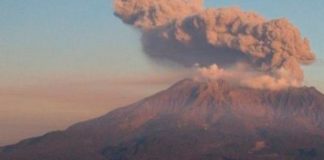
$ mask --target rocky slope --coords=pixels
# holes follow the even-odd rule
[[[324,160],[324,96],[314,88],[309,87],[297,88],[291,88],[279,91],[259,90],[234,86],[222,80],[214,81],[199,81],[188,79],[179,82],[168,89],[131,105],[118,109],[96,119],[76,124],[64,131],[51,132],[43,136],[24,140],[17,144],[0,148],[0,160],[129,160],[178,160],[182,159],[191,160],[302,160],[307,159]]]

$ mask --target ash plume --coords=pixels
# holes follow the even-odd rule
[[[209,69],[216,69],[212,65],[223,68],[224,72],[231,72],[235,71],[246,72],[252,76],[243,76],[240,85],[256,88],[261,88],[276,89],[291,86],[298,86],[302,84],[304,76],[300,65],[311,64],[315,59],[307,39],[302,37],[298,29],[294,26],[286,19],[281,19],[267,20],[261,16],[255,13],[242,11],[238,8],[218,8],[204,9],[202,0],[115,0],[115,14],[126,23],[132,25],[137,28],[142,32],[142,42],[144,52],[149,56],[155,59],[167,59],[189,67],[198,63],[202,68],[197,71],[205,71],[202,75],[208,78],[215,78],[215,75],[205,73],[213,73],[213,71],[205,72]],[[244,70],[237,68],[237,64],[243,64],[250,69]],[[225,78],[221,76],[216,76],[219,78]]]
[[[126,23],[142,29],[144,30],[151,29],[162,26],[167,25],[178,19],[182,19],[193,13],[197,12],[202,10],[202,0],[115,0],[115,15],[119,17]]]

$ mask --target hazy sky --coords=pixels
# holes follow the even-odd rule
[[[157,80],[169,72],[160,67],[153,66],[141,51],[139,35],[135,30],[121,23],[119,19],[113,16],[112,0],[0,0],[0,139],[0,145],[11,143],[23,137],[40,134],[49,130],[63,128],[75,122],[103,114],[114,106],[123,105],[150,94],[169,85],[172,80]],[[324,66],[324,30],[323,11],[324,0],[314,0],[310,1],[300,0],[204,0],[208,7],[238,6],[245,10],[256,11],[269,19],[282,17],[286,17],[301,30],[302,34],[310,39],[313,50],[316,54],[318,59],[312,66],[305,67],[306,85],[315,85],[324,92],[324,75],[322,70]],[[157,84],[149,85],[142,85],[144,80],[139,77],[151,78]],[[137,79],[139,83],[126,85],[129,80]]]
[[[113,16],[112,1],[108,0],[97,0],[93,1],[87,0],[0,0],[0,69],[2,85],[12,84],[13,85],[43,81],[45,79],[60,78],[64,76],[72,77],[77,76],[93,77],[98,76],[104,76],[109,77],[114,74],[145,73],[154,71],[147,60],[141,52],[141,47],[138,40],[139,37],[134,30],[126,26]],[[303,0],[289,0],[281,1],[265,0],[261,1],[257,0],[205,0],[207,6],[238,6],[244,9],[258,12],[268,18],[286,17],[297,26],[299,27],[304,36],[308,37],[311,41],[312,47],[320,60],[312,67],[307,67],[306,71],[307,83],[319,85],[319,81],[324,79],[322,75],[320,78],[317,72],[323,66],[324,52],[324,45],[322,45],[324,33],[323,27],[324,23],[321,18],[324,13],[322,8],[324,1],[320,0],[305,1]]]

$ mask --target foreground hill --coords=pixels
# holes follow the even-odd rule
[[[307,160],[311,159],[318,160],[324,160],[324,96],[314,88],[291,88],[279,91],[259,90],[234,86],[222,80],[214,81],[199,81],[188,79],[179,82],[168,89],[131,105],[118,109],[96,119],[76,124],[64,131],[51,132],[43,136],[24,140],[17,144],[0,148],[0,160],[210,160]]]

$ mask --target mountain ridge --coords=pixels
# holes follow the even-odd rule
[[[76,124],[63,131],[52,132],[39,137],[22,141],[18,144],[5,147],[0,150],[0,159],[30,159],[37,160],[42,158],[50,159],[77,159],[83,160],[91,159],[96,160],[159,159],[219,159],[223,160],[232,159],[254,159],[259,160],[274,159],[305,158],[319,159],[324,157],[321,153],[324,145],[324,95],[312,87],[290,88],[278,91],[262,90],[235,86],[223,80],[211,81],[205,81],[190,79],[185,79],[160,92],[135,103],[108,113],[98,118]]]

